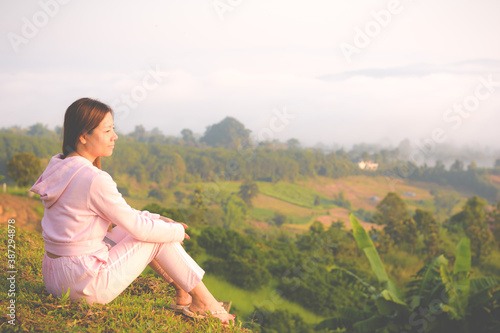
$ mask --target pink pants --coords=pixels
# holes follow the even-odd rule
[[[204,272],[198,265],[186,252],[180,243],[151,243],[138,241],[119,227],[115,228],[105,236],[113,241],[116,245],[108,247],[91,254],[79,256],[63,257],[53,259],[45,255],[43,259],[42,271],[46,288],[49,293],[59,297],[69,289],[69,298],[75,300],[85,299],[87,303],[99,303],[104,304],[113,300],[133,282],[152,261],[157,270],[163,270],[163,276],[168,279],[168,275],[187,292],[191,291],[202,279]]]

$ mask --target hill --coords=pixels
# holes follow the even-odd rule
[[[211,319],[203,321],[192,320],[168,310],[169,305],[173,302],[174,289],[158,278],[151,275],[140,277],[117,298],[110,303],[105,305],[78,303],[62,299],[55,299],[48,294],[45,289],[42,276],[43,240],[39,233],[26,231],[23,227],[17,226],[15,237],[16,250],[15,297],[2,297],[0,304],[3,319],[0,325],[0,332],[20,332],[24,331],[53,332],[69,331],[76,332],[118,332],[129,331],[142,332],[151,331],[174,332],[250,332],[241,328],[241,322],[233,327],[223,327],[217,319]],[[15,300],[15,326],[8,323],[9,319],[6,310],[10,299]],[[9,290],[11,281],[4,278],[0,283],[2,290]],[[7,237],[3,237],[0,248],[3,253],[7,253]],[[2,220],[2,235],[7,235],[6,221]]]

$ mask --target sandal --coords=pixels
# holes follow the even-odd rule
[[[175,312],[182,312],[185,307],[189,307],[190,304],[185,305],[175,304],[170,304],[169,308]]]
[[[190,304],[185,305],[175,304],[170,304],[169,308],[175,312],[183,312],[183,309],[190,306]],[[230,301],[228,302],[219,302],[226,312],[229,312],[230,308],[231,308],[232,302]]]
[[[185,306],[182,311],[182,313],[188,317],[198,319],[203,319],[208,318],[210,315],[227,314],[229,313],[224,309],[216,311],[212,311],[208,313],[210,314],[205,313],[199,314],[201,313],[191,311],[189,307],[190,306]]]

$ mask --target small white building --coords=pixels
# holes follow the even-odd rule
[[[358,162],[358,167],[363,170],[370,170],[374,171],[378,169],[378,163],[374,163],[373,161],[368,161],[366,162],[362,160],[363,161]]]

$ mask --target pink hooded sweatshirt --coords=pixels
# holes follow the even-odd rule
[[[184,240],[185,231],[183,225],[176,223],[168,223],[159,219],[160,215],[133,209],[126,202],[118,191],[116,184],[109,174],[92,165],[90,161],[80,156],[75,156],[62,159],[62,154],[52,157],[46,169],[31,189],[35,193],[39,194],[45,208],[44,216],[42,220],[43,236],[45,243],[45,250],[59,256],[76,256],[89,254],[107,248],[103,240],[111,223],[120,226],[133,237],[140,241],[157,243],[180,242]]]

